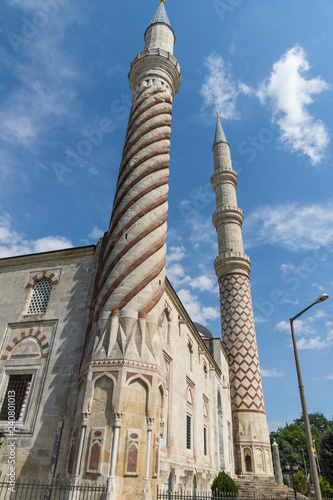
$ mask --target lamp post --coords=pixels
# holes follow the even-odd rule
[[[304,465],[304,469],[306,477],[307,477],[307,470],[305,458],[304,453],[304,448],[302,443],[299,439],[295,438],[294,441],[298,441],[301,445],[303,460]]]
[[[290,323],[292,339],[294,351],[297,374],[298,379],[301,403],[304,421],[307,444],[310,466],[311,475],[314,488],[315,498],[317,500],[322,500],[318,476],[316,464],[314,455],[314,451],[309,420],[306,403],[302,378],[295,335],[294,328],[294,321],[313,306],[324,301],[330,297],[325,293],[317,298],[317,300],[294,317],[290,319]]]
[[[297,500],[297,493],[294,478],[294,472],[297,472],[298,470],[298,466],[295,461],[291,466],[287,463],[285,465],[285,470],[289,475],[291,472],[292,479],[292,483],[294,492],[295,500]]]

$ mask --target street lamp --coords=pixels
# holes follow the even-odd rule
[[[313,306],[328,299],[330,297],[325,293],[317,297],[316,301],[292,318],[290,320],[291,333],[294,351],[297,374],[303,415],[304,421],[307,444],[310,466],[311,475],[314,488],[315,498],[317,500],[322,500],[318,476],[316,464],[314,455],[314,451],[309,420],[306,403],[299,360],[297,346],[294,329],[294,321]]]
[[[291,466],[287,463],[286,463],[284,467],[286,472],[289,474],[291,473],[292,479],[292,483],[294,492],[295,500],[297,500],[297,493],[294,478],[294,472],[297,472],[298,470],[298,466],[295,461]]]
[[[304,453],[304,448],[302,443],[303,442],[296,438],[295,437],[294,441],[298,441],[301,445],[303,459],[305,474],[307,478],[307,470],[305,458]]]

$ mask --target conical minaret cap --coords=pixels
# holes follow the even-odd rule
[[[221,124],[219,115],[217,112],[217,122],[215,136],[214,141],[214,145],[222,142],[228,143],[227,139]]]
[[[157,23],[162,23],[168,25],[171,29],[171,25],[165,8],[164,1],[162,0],[160,3],[160,5],[155,14],[149,26],[149,27]]]

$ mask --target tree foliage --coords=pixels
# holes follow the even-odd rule
[[[286,423],[285,427],[280,428],[276,431],[271,433],[271,438],[276,440],[279,447],[281,465],[283,467],[286,462],[292,464],[296,462],[300,469],[305,473],[304,462],[302,452],[302,444],[303,446],[305,462],[308,474],[310,471],[303,415],[301,418],[296,419],[290,424]],[[323,435],[330,425],[329,420],[321,413],[317,412],[315,413],[309,414],[309,418],[312,436],[315,441],[319,461],[322,466],[321,448],[320,444]]]
[[[327,480],[321,476],[319,476],[319,483],[322,497],[325,498],[331,497],[333,494],[333,490]]]
[[[323,476],[328,480],[331,485],[333,485],[333,419],[323,434],[321,439],[320,446],[321,467]]]
[[[296,491],[304,495],[306,495],[309,491],[309,487],[306,476],[304,475],[302,471],[298,471],[295,475],[294,473],[294,482],[296,489]]]
[[[229,476],[224,472],[220,472],[216,478],[214,480],[211,486],[212,493],[213,492],[217,491],[215,490],[217,489],[219,493],[238,493],[238,488],[232,478]]]

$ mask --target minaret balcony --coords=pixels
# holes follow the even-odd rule
[[[214,266],[216,274],[219,279],[226,275],[235,274],[245,274],[249,277],[251,270],[251,263],[250,259],[246,254],[239,252],[231,251],[220,254],[215,260]]]
[[[218,185],[226,183],[232,183],[236,189],[238,182],[238,176],[237,174],[232,168],[228,167],[224,167],[220,170],[216,170],[212,173],[211,178],[211,184],[214,190],[215,190]]]
[[[181,82],[181,71],[180,66],[176,58],[169,52],[159,48],[150,48],[138,53],[135,59],[131,63],[131,69],[129,75],[130,85],[133,91],[139,82],[141,84],[141,80],[149,78],[161,78],[168,82],[173,91],[174,96],[178,92]]]
[[[217,209],[214,213],[212,217],[213,223],[216,229],[223,224],[231,223],[235,223],[242,227],[244,217],[242,209],[234,206],[225,206]]]

